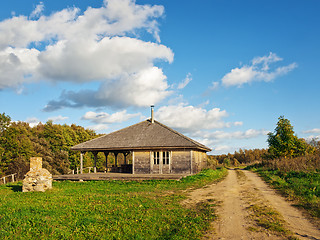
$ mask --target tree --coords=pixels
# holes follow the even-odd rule
[[[304,155],[313,152],[314,148],[307,144],[304,139],[300,139],[294,134],[293,127],[288,119],[284,118],[284,116],[280,116],[278,119],[277,126],[275,129],[274,133],[268,133],[268,137],[267,141],[269,145],[268,151],[272,158],[283,157],[290,157],[288,158]]]
[[[3,114],[0,114],[0,135],[7,129],[10,124],[11,120],[11,118],[7,115],[6,117],[5,113],[1,113]]]

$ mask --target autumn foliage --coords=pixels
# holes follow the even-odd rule
[[[4,114],[0,114],[0,177],[12,173],[18,173],[18,177],[20,180],[29,169],[29,161],[30,157],[43,157],[43,167],[50,171],[53,174],[63,174],[67,173],[78,165],[79,157],[79,153],[70,150],[70,147],[80,143],[94,138],[98,136],[95,132],[73,124],[71,126],[65,125],[53,124],[51,120],[43,124],[41,123],[34,127],[30,127],[28,123],[22,122],[15,122],[11,121],[10,117]]]

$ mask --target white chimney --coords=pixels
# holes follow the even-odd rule
[[[154,123],[154,105],[151,105],[151,123]]]

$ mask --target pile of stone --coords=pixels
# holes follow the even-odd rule
[[[42,167],[42,158],[40,157],[32,157],[34,158],[30,158],[30,171],[26,174],[24,179],[23,182],[23,186],[22,191],[24,192],[35,191],[39,191],[43,192],[47,190],[52,188],[52,174],[47,170],[43,168]]]

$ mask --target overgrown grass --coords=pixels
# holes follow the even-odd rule
[[[261,167],[255,170],[268,182],[278,189],[287,197],[292,200],[296,200],[299,206],[305,209],[315,217],[320,218],[320,172],[318,171],[313,172],[291,171],[287,172],[279,170],[274,170],[266,169]]]
[[[197,175],[188,177],[180,181],[144,181],[140,182],[132,181],[104,181],[74,182],[66,181],[53,183],[53,189],[44,193],[35,192],[21,193],[21,183],[17,183],[0,186],[0,239],[198,239],[209,226],[214,217],[211,207],[207,204],[200,204],[190,209],[181,206],[180,201],[185,198],[180,190],[192,187],[198,187],[223,177],[226,173],[225,169],[206,170]]]

